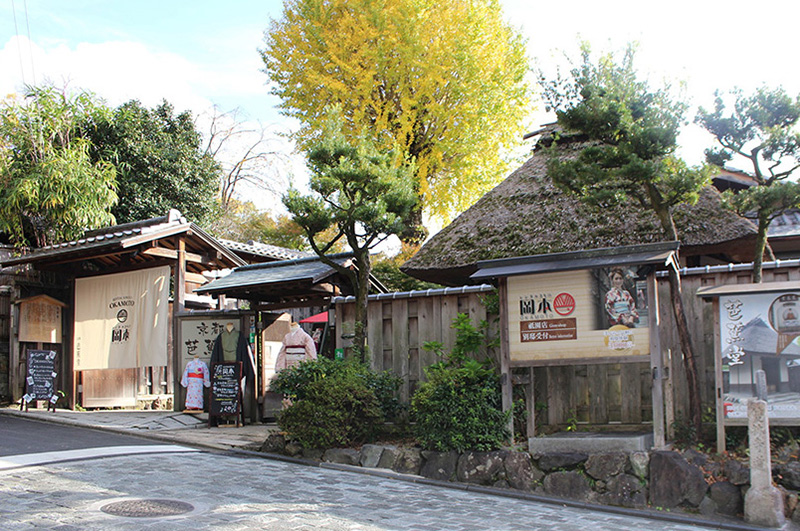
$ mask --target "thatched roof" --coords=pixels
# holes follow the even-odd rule
[[[468,284],[478,261],[485,260],[659,242],[665,239],[656,216],[633,205],[610,209],[592,208],[559,191],[547,176],[546,164],[549,156],[545,150],[537,148],[531,158],[446,227],[426,242],[416,255],[402,266],[401,270],[414,277],[447,285]],[[724,260],[745,260],[756,228],[751,222],[721,207],[719,191],[707,186],[696,205],[676,207],[674,215],[681,241],[681,256],[685,258],[699,255],[716,256]],[[566,142],[561,139],[558,149],[563,151],[565,157],[574,157],[587,143],[578,141]]]

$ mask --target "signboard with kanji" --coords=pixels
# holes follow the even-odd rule
[[[649,355],[649,334],[646,278],[638,278],[633,268],[610,267],[508,277],[508,303],[510,358],[514,364],[534,364],[566,360],[587,360]]]
[[[720,295],[719,300],[719,328],[722,374],[723,414],[725,419],[747,419],[747,400],[755,396],[756,371],[761,370],[765,372],[767,384],[767,411],[770,419],[794,419],[800,420],[800,319],[800,289],[796,291],[746,292]]]
[[[235,329],[239,329],[239,317],[231,319],[209,318],[185,318],[181,320],[181,347],[180,354],[182,362],[181,366],[184,367],[195,355],[199,355],[199,358],[209,364],[214,343],[216,339],[224,329],[227,323],[232,323]]]

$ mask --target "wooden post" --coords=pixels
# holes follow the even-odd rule
[[[181,336],[179,315],[183,313],[185,308],[185,294],[186,260],[185,241],[183,235],[177,235],[175,243],[177,254],[177,259],[173,267],[173,306],[172,310],[173,340],[173,411],[182,411],[183,389],[179,383],[183,372],[181,365]]]
[[[512,381],[510,358],[509,326],[508,307],[508,290],[506,278],[500,278],[499,283],[500,342],[500,361],[501,381],[502,407],[504,412],[512,411],[512,415],[509,418],[509,429],[511,441],[514,440]]]
[[[10,393],[13,401],[20,399],[24,393],[24,378],[21,378],[20,368],[21,352],[18,333],[19,327],[19,307],[15,302],[13,298],[10,302],[10,312],[9,335],[10,346],[9,361],[9,381]]]
[[[715,364],[715,394],[716,416],[717,452],[721,454],[726,450],[726,440],[724,420],[723,378],[722,365],[722,350],[720,330],[719,298],[715,297],[712,302],[714,325],[714,342]]]
[[[663,383],[663,369],[660,339],[660,319],[656,278],[654,272],[650,272],[647,277],[648,295],[648,305],[650,318],[649,322],[650,332],[650,351],[652,382],[652,396],[654,445],[656,449],[664,448],[666,443],[665,438]]]
[[[535,407],[535,401],[534,374],[535,370],[533,366],[528,368],[529,374],[529,380],[526,389],[526,407],[528,412],[527,425],[527,433],[529,439],[535,436],[535,422],[536,418]]]

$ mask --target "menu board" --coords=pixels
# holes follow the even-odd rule
[[[23,398],[25,405],[35,400],[46,400],[53,404],[53,408],[58,399],[55,389],[55,380],[57,376],[56,367],[56,352],[49,350],[28,350],[27,355],[26,392]]]
[[[211,416],[216,416],[237,415],[237,425],[238,423],[238,414],[242,411],[240,379],[241,381],[241,362],[227,362],[225,363],[213,364],[211,368],[211,396],[209,410],[209,421]]]

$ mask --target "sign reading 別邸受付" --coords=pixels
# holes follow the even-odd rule
[[[646,281],[629,268],[601,268],[508,277],[508,306],[510,355],[512,363],[543,363],[556,360],[586,360],[649,355],[649,337]]]

